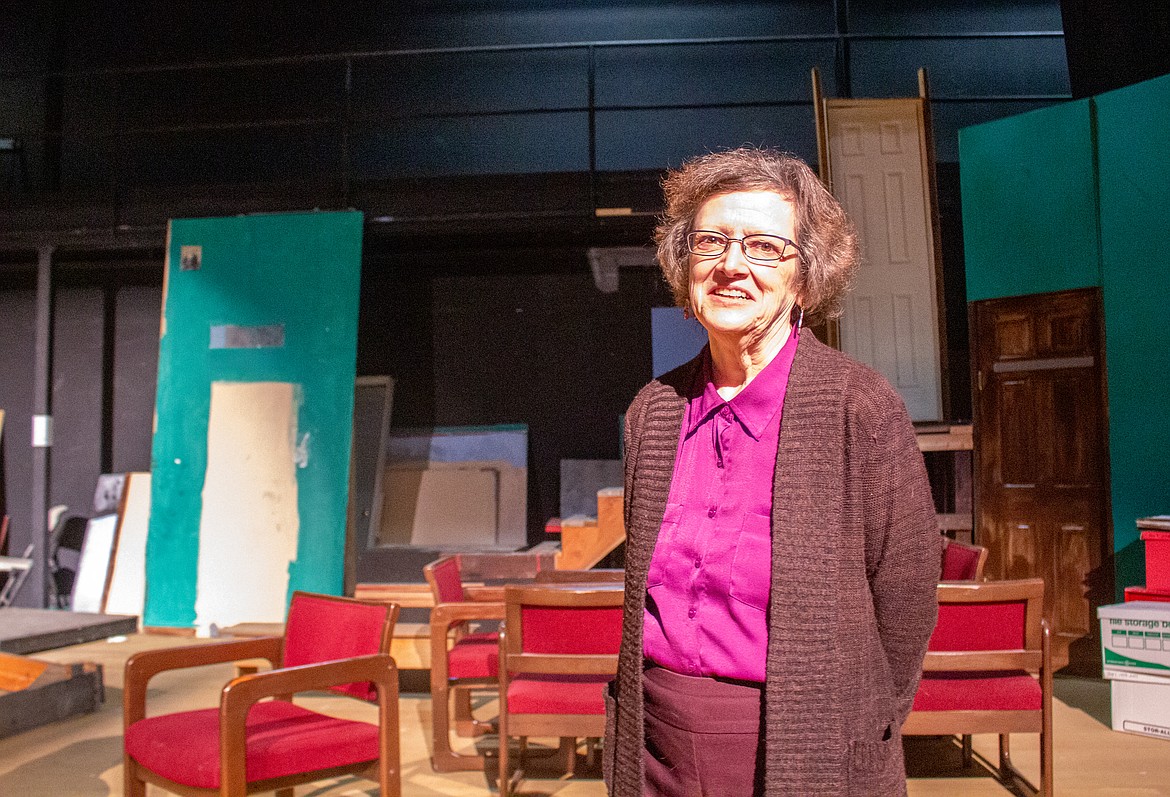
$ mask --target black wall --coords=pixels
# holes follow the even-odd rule
[[[827,96],[915,96],[917,68],[930,71],[939,172],[953,415],[970,417],[958,170],[958,128],[1051,104],[1070,94],[1063,43],[1059,0],[971,5],[961,0],[724,2],[702,0],[293,3],[107,3],[94,0],[34,0],[6,10],[0,29],[0,136],[20,139],[23,160],[0,154],[0,402],[8,414],[3,443],[3,488],[13,522],[12,549],[22,549],[29,536],[35,241],[68,242],[77,228],[155,236],[153,249],[63,245],[56,253],[51,501],[87,513],[98,473],[149,468],[166,218],[288,209],[356,207],[367,214],[358,351],[358,373],[395,376],[394,426],[527,423],[530,431],[530,540],[556,514],[560,458],[617,457],[617,417],[650,373],[649,307],[670,304],[655,271],[623,270],[618,294],[598,293],[587,270],[586,247],[648,243],[652,216],[599,221],[593,208],[622,205],[649,215],[658,212],[656,182],[662,170],[702,151],[747,143],[779,146],[816,160],[809,69],[819,67]],[[709,37],[743,39],[714,45],[684,41]],[[654,39],[654,44],[580,46]],[[30,582],[23,601],[41,594]]]
[[[1103,3],[1098,0],[1062,0],[1061,4],[1070,82],[1073,96],[1078,99],[1091,96],[1170,73],[1170,5],[1164,2],[1134,3]]]

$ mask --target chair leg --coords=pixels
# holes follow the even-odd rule
[[[498,747],[498,783],[499,797],[506,797],[510,794],[509,783],[509,738],[502,727],[499,738]]]
[[[472,710],[472,694],[475,688],[457,686],[452,689],[454,708],[455,731],[458,736],[465,737],[476,737],[496,732],[496,723],[489,721],[481,721],[474,716]]]
[[[456,703],[459,703],[459,689],[449,690],[444,682],[441,688],[432,683],[432,713],[433,753],[431,758],[432,768],[437,772],[470,771],[482,769],[484,765],[484,758],[479,755],[458,754],[452,749],[450,735],[451,727],[450,700],[451,692],[456,692]]]
[[[592,768],[596,766],[597,751],[600,740],[596,737],[591,737],[586,739],[586,766]]]
[[[1014,765],[1010,757],[1010,740],[1008,734],[999,734],[999,765],[1000,777],[1005,781],[1035,797],[1042,794],[1048,794],[1030,783]],[[1046,789],[1050,788],[1049,784],[1041,783]]]
[[[123,791],[124,797],[146,797],[146,784],[137,775],[136,764],[128,753],[124,753],[123,782]]]
[[[961,734],[962,762],[964,768],[970,768],[973,764],[973,747],[971,734]]]
[[[559,745],[559,753],[562,757],[564,766],[565,778],[571,778],[575,773],[577,739],[573,737],[561,737]]]

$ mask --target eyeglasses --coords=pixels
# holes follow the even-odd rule
[[[792,252],[800,254],[799,246],[794,242],[781,236],[766,234],[754,234],[738,238],[732,238],[716,231],[699,230],[688,234],[686,240],[689,253],[703,257],[712,257],[722,255],[728,248],[732,242],[739,242],[747,259],[753,262],[770,267],[777,267],[779,262]]]

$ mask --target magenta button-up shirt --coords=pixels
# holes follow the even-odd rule
[[[724,402],[713,383],[709,350],[705,349],[702,377],[693,388],[683,420],[670,494],[648,574],[644,630],[644,655],[655,663],[681,674],[713,676],[764,682],[768,634],[766,617],[770,590],[772,497],[783,400],[798,341],[796,329],[776,357],[736,397]]]

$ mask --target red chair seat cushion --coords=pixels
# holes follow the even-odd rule
[[[613,677],[609,675],[558,675],[522,674],[515,677],[508,686],[508,713],[525,714],[605,714],[604,687]]]
[[[961,672],[928,672],[924,673],[913,703],[913,711],[1004,710],[1039,710],[1042,705],[1042,691],[1038,681],[1025,671],[999,673]]]
[[[493,678],[498,676],[499,637],[496,632],[469,634],[463,637],[453,646],[448,655],[448,677],[453,679],[470,678]]]
[[[376,760],[379,756],[379,735],[377,725],[328,717],[283,701],[268,701],[255,704],[249,714],[246,725],[247,746],[246,771],[249,782]],[[215,708],[151,717],[135,722],[125,733],[125,749],[142,766],[174,782],[198,788],[219,789],[220,782],[219,710]]]

